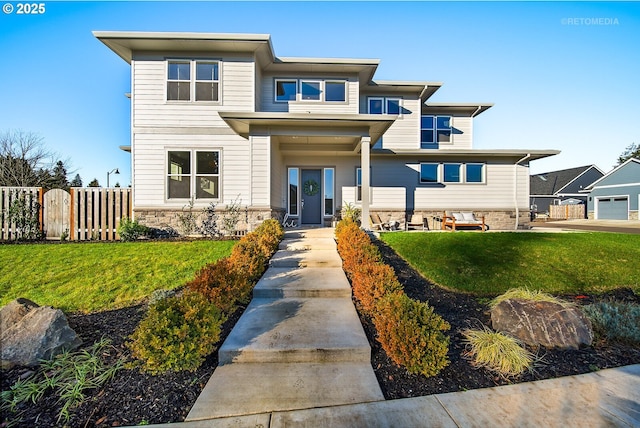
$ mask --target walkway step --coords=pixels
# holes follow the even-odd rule
[[[216,370],[187,416],[186,421],[255,414],[276,411],[284,411],[369,402],[385,400],[369,363],[273,363],[271,364],[234,364],[219,366]]]
[[[370,363],[370,346],[351,300],[344,298],[290,298],[272,299],[254,298],[219,350],[219,364],[242,363],[275,363],[336,362],[340,361]]]
[[[340,268],[342,265],[342,261],[336,250],[314,250],[312,251],[299,251],[280,250],[276,252],[269,262],[270,266],[275,267],[288,267],[292,268],[305,267],[336,267]]]
[[[323,297],[328,298],[351,297],[351,287],[341,268],[304,268],[270,267],[256,285],[253,291],[253,298],[301,297]]]
[[[281,241],[278,248],[282,250],[293,251],[323,250],[331,250],[335,251],[337,249],[337,245],[334,239],[330,237],[320,237],[316,238],[288,238]]]

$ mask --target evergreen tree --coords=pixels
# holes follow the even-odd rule
[[[637,144],[633,143],[627,147],[623,153],[619,156],[617,165],[620,165],[632,158],[640,159],[640,144]]]
[[[97,179],[98,178],[94,178],[88,185],[88,187],[101,187]]]
[[[54,167],[51,174],[50,182],[48,187],[53,189],[58,188],[63,189],[69,191],[69,182],[67,178],[67,172],[63,162],[59,160]]]
[[[81,178],[79,174],[76,174],[73,180],[71,181],[70,186],[71,187],[82,187],[83,185],[82,179]]]

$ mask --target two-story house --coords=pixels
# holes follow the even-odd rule
[[[134,218],[150,226],[176,226],[177,216],[192,197],[199,208],[214,202],[219,210],[236,200],[246,209],[246,224],[251,229],[264,218],[290,216],[300,225],[327,225],[347,202],[361,206],[363,226],[368,227],[370,211],[403,222],[407,215],[420,212],[426,217],[440,215],[446,210],[470,210],[484,216],[493,229],[527,228],[529,221],[529,161],[559,153],[553,150],[473,150],[473,120],[492,105],[480,103],[456,104],[429,103],[430,98],[442,85],[437,82],[374,81],[378,59],[288,58],[275,56],[269,35],[239,34],[116,32],[93,32],[98,39],[131,65],[131,145]]]

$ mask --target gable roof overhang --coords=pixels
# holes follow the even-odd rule
[[[460,160],[497,159],[508,160],[520,162],[525,158],[528,162],[559,154],[560,150],[524,150],[498,149],[492,150],[484,149],[470,150],[444,149],[397,150],[393,151],[389,150],[377,150],[373,149],[372,155],[376,154],[412,157],[428,160]]]
[[[184,51],[193,53],[220,52],[243,52],[255,54],[258,61],[263,64],[275,61],[275,57],[272,46],[270,36],[266,34],[232,34],[210,33],[178,32],[137,32],[115,31],[94,31],[93,35],[129,64],[132,60],[135,52],[156,52],[160,53]]]
[[[382,136],[398,116],[382,115],[342,114],[341,115],[323,114],[256,112],[219,112],[220,117],[240,136],[247,138],[253,133],[280,137],[284,140],[289,141],[293,138],[299,140],[293,143],[298,149],[309,150],[313,149],[343,151],[359,151],[361,137],[370,137],[371,147]]]
[[[591,184],[583,189],[582,192],[588,192],[592,190],[597,187],[599,183],[605,180],[612,175],[617,173],[617,172],[631,163],[635,163],[640,164],[640,159],[635,158],[631,158],[619,165],[599,179],[595,181]]]

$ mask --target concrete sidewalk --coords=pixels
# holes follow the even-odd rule
[[[161,428],[225,428],[346,427],[380,428],[393,427],[474,427],[553,428],[576,427],[640,427],[640,364],[625,367],[603,370],[588,374],[489,388],[414,398],[372,402],[359,404],[313,408],[288,411],[278,411],[224,418],[169,424],[155,425]]]
[[[183,423],[155,425],[162,428],[294,427],[640,427],[640,365],[609,369],[587,374],[491,388],[405,399],[385,401],[370,364],[370,348],[351,299],[351,290],[338,258],[332,229],[313,229],[301,231],[288,231],[269,268],[254,290],[254,298],[219,351],[220,363]]]

